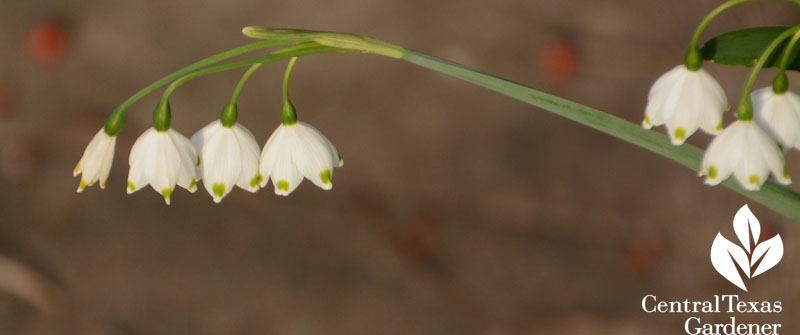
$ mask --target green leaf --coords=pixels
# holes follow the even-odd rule
[[[789,27],[755,27],[729,32],[713,38],[707,42],[701,49],[702,56],[706,60],[710,60],[717,64],[724,65],[752,67],[770,43]],[[766,63],[764,67],[776,67],[780,62],[786,41],[775,50]],[[787,69],[792,70],[800,71],[800,59],[796,58],[796,52]]]

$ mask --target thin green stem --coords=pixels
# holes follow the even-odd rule
[[[223,52],[209,57],[189,65],[158,80],[140,90],[126,100],[113,111],[106,120],[105,131],[110,135],[116,135],[121,131],[127,109],[134,103],[143,97],[155,90],[190,72],[224,60],[254,51],[286,43],[285,41],[275,40],[266,40],[252,43]]]
[[[257,69],[261,67],[265,63],[257,63],[250,66],[250,67],[244,74],[239,81],[232,95],[230,102],[232,104],[236,104],[240,92],[247,81]]]
[[[296,57],[292,57],[289,62],[285,71],[284,77],[283,80],[283,97],[284,101],[289,101],[288,89],[290,76],[294,66],[298,58]]]
[[[800,25],[796,25],[786,30],[773,40],[767,47],[761,55],[752,70],[745,85],[736,113],[738,120],[746,121],[752,119],[752,103],[750,100],[750,93],[759,72],[770,58],[777,47],[785,40],[800,30]]]
[[[203,67],[234,57],[251,52],[282,44],[285,43],[281,41],[268,40],[249,44],[226,51],[209,57],[187,66],[162,78],[140,90],[121,104],[117,109],[125,110],[131,105],[146,95],[158,88],[186,74]]]
[[[271,53],[265,56],[238,61],[201,69],[182,76],[174,81],[167,87],[162,95],[161,100],[168,100],[170,95],[180,86],[194,78],[211,74],[222,72],[255,64],[280,60],[290,58],[296,56],[301,56],[313,54],[337,51],[348,51],[337,48],[319,45],[315,43],[307,43],[300,47],[290,47],[292,52],[287,52],[288,48],[279,50]]]
[[[784,50],[779,68],[779,71],[782,72],[786,70],[792,60],[795,58],[796,54],[795,47],[797,43],[800,38],[800,30],[798,30],[792,37],[785,47]]]
[[[297,118],[296,111],[294,107],[289,98],[288,89],[290,76],[298,57],[292,57],[290,60],[285,72],[283,82],[283,103],[281,112],[281,116],[282,124],[287,125],[291,125],[297,123]]]

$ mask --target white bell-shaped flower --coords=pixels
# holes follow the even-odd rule
[[[243,126],[235,124],[230,127],[223,126],[222,122],[218,120],[211,123],[192,136],[191,140],[200,155],[201,163],[197,170],[198,175],[202,177],[205,188],[218,204],[232,189],[234,185],[254,193],[259,189],[259,184],[263,179],[259,173],[259,164],[260,146],[251,132]]]
[[[85,187],[93,185],[99,180],[100,184],[100,188],[104,189],[109,175],[113,160],[115,150],[116,136],[111,136],[106,133],[104,129],[100,129],[87,146],[82,157],[72,173],[75,176],[82,174],[77,192],[82,192]]]
[[[722,129],[722,115],[729,107],[725,93],[718,82],[704,70],[691,71],[684,65],[679,65],[661,76],[651,88],[649,95],[642,126],[647,129],[664,124],[673,145],[680,145],[699,128],[710,134],[718,134]]]
[[[783,154],[777,145],[758,124],[752,121],[740,121],[735,122],[723,130],[721,134],[714,138],[711,142],[703,157],[701,175],[706,175],[705,184],[715,186],[733,174],[743,188],[752,191],[758,191],[771,172],[774,178],[781,184],[790,184],[791,180],[786,169]]]
[[[327,190],[332,188],[333,167],[342,167],[343,162],[336,149],[330,141],[315,128],[303,122],[297,122],[290,125],[281,124],[270,137],[264,147],[260,159],[260,173],[264,177],[260,184],[263,188],[267,183],[267,179],[272,179],[276,194],[285,196],[291,193],[300,183],[304,176],[321,188]]]
[[[148,185],[161,194],[169,205],[171,196],[176,184],[192,192],[195,192],[197,180],[195,168],[199,161],[196,151],[190,140],[174,130],[158,131],[153,127],[144,132],[136,141],[131,150],[129,159],[130,169],[128,179],[128,195]]]
[[[771,85],[757,90],[751,94],[751,98],[753,105],[753,118],[774,140],[781,144],[785,152],[792,148],[800,148],[800,95],[794,92],[788,90],[781,94],[775,94]]]

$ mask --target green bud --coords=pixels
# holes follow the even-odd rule
[[[168,100],[160,100],[153,114],[153,121],[154,127],[157,131],[162,132],[166,131],[170,128],[171,116],[171,109]]]
[[[285,99],[283,105],[281,113],[281,120],[284,125],[292,125],[297,123],[296,111],[293,105],[289,99]]]
[[[125,119],[126,114],[125,110],[115,109],[109,116],[106,120],[104,128],[105,133],[110,136],[116,136],[122,129]]]
[[[220,121],[224,127],[229,128],[236,124],[238,117],[238,108],[236,103],[228,103],[224,108],[221,114]]]
[[[742,121],[747,121],[752,120],[753,112],[753,108],[752,103],[750,99],[749,94],[745,94],[741,99],[737,107],[736,114],[737,120]]]
[[[785,93],[788,89],[788,79],[785,73],[785,72],[782,71],[776,75],[772,83],[773,92],[779,95]]]
[[[688,70],[692,71],[696,71],[701,68],[703,60],[702,54],[699,49],[692,45],[687,51],[684,59],[684,63]]]

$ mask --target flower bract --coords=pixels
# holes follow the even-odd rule
[[[282,124],[275,130],[265,145],[260,158],[260,174],[265,177],[261,182],[262,187],[266,185],[267,179],[271,179],[275,189],[275,193],[279,195],[288,195],[296,188],[305,177],[321,188],[328,190],[332,188],[331,180],[334,167],[341,167],[343,162],[336,149],[330,141],[315,128],[303,122],[297,122],[290,125]]]
[[[253,134],[246,128],[238,124],[226,127],[218,120],[211,123],[192,136],[191,140],[200,155],[201,163],[198,167],[198,175],[202,178],[205,188],[217,203],[229,193],[235,185],[251,192],[256,192],[262,179],[258,168],[259,162],[260,148]]]
[[[153,127],[143,133],[136,141],[131,150],[129,159],[130,169],[128,179],[128,194],[133,193],[149,184],[155,190],[163,196],[167,204],[169,204],[174,186],[178,185],[192,192],[196,189],[197,180],[195,166],[199,163],[196,151],[189,139],[174,130],[158,131]]]
[[[722,113],[729,108],[724,91],[716,80],[704,70],[691,71],[683,65],[679,65],[661,76],[651,88],[649,95],[642,127],[649,129],[655,126],[665,125],[670,139],[673,145],[680,145],[699,128],[710,134],[718,134],[722,129]]]
[[[777,181],[783,184],[790,184],[791,180],[786,169],[783,154],[777,145],[758,124],[752,121],[740,121],[735,122],[729,126],[719,135],[712,140],[703,158],[701,174],[706,176],[705,183],[709,185],[717,185],[732,174],[743,188],[752,191],[759,190],[771,172]]]

